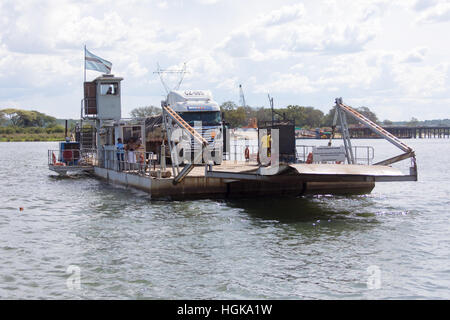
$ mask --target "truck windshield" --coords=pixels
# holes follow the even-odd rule
[[[194,126],[194,122],[197,121],[202,121],[202,126],[217,126],[221,124],[221,116],[220,111],[216,111],[210,112],[203,111],[201,112],[181,112],[179,113],[182,118],[192,126]]]

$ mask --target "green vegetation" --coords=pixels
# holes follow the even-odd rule
[[[159,114],[162,112],[161,108],[160,108],[153,106],[146,106],[144,107],[140,107],[133,109],[130,113],[131,117],[136,119],[137,118],[144,118]]]
[[[65,126],[65,120],[56,118],[37,111],[32,111],[10,108],[0,109],[0,142],[11,141],[59,141],[64,140]],[[294,105],[290,105],[284,108],[276,108],[275,120],[284,117],[290,120],[295,120],[296,127],[308,128],[311,129],[319,127],[331,127],[334,116],[334,107],[326,114],[316,108]],[[271,120],[272,116],[271,109],[262,107],[258,108],[247,106],[238,106],[232,101],[226,101],[220,106],[225,120],[232,128],[242,127],[248,125],[251,118],[256,118],[258,123]],[[402,121],[394,122],[389,120],[379,121],[378,116],[367,107],[361,107],[355,109],[373,121],[384,126],[450,126],[450,119],[432,120],[420,121],[414,117],[407,121]],[[130,113],[131,117],[136,118],[143,118],[155,115],[161,113],[161,108],[153,106],[134,108]],[[68,119],[69,133],[75,126],[76,120]],[[348,117],[349,124],[354,124],[357,122]]]
[[[367,118],[376,123],[379,123],[379,120],[376,114],[373,112],[367,107],[363,106],[363,107],[356,108],[354,109]],[[322,120],[322,125],[325,126],[331,126],[333,122],[335,110],[333,107],[332,109],[330,109],[328,113]],[[355,124],[359,123],[356,120],[351,117],[347,117],[347,121],[349,125]],[[384,121],[388,121],[390,120],[386,120]]]
[[[334,107],[326,115],[320,110],[310,107],[294,105],[290,105],[285,108],[274,108],[277,114],[275,117],[276,119],[284,116],[286,119],[295,120],[296,127],[312,128],[328,126],[331,126],[334,118]],[[221,106],[221,110],[223,113],[225,121],[233,128],[247,125],[250,118],[256,118],[259,124],[265,121],[270,121],[272,116],[270,108],[258,108],[238,106],[233,101],[226,101]],[[360,107],[355,109],[373,121],[378,122],[376,114],[366,107]],[[348,124],[356,124],[355,120],[348,118]]]
[[[322,111],[309,106],[290,105],[284,108],[274,108],[276,114],[274,119],[281,119],[284,115],[286,119],[295,120],[295,126],[307,129],[313,129],[319,127],[331,127],[333,121],[335,109],[332,107],[326,115]],[[229,124],[231,128],[237,128],[247,126],[251,118],[256,118],[259,124],[272,119],[271,109],[263,107],[258,108],[247,106],[238,106],[234,101],[226,101],[220,106],[225,122]],[[415,117],[409,121],[395,122],[386,119],[382,121],[378,119],[377,115],[366,106],[354,108],[360,113],[374,122],[384,126],[450,126],[450,119],[418,121]],[[161,113],[161,108],[153,106],[146,106],[133,109],[130,113],[132,118],[144,118],[156,115]],[[357,124],[357,121],[350,117],[347,117],[347,122],[351,125]]]
[[[0,110],[0,142],[11,141],[57,141],[65,139],[64,138],[65,127],[59,124],[56,118],[44,114],[37,111],[32,111],[10,108]]]
[[[44,114],[37,111],[31,111],[18,109],[8,108],[0,110],[0,124],[3,125],[5,124],[20,127],[48,127],[56,125],[56,118]]]

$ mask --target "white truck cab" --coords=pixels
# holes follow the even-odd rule
[[[219,105],[213,99],[211,91],[207,90],[179,90],[169,92],[166,103],[186,121],[190,125],[198,131],[209,143],[214,149],[212,156],[215,160],[215,164],[220,164],[223,156],[223,138],[221,113]],[[194,144],[194,149],[201,148],[201,147]],[[218,155],[214,154],[219,151]]]

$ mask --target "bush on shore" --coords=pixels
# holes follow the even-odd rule
[[[10,142],[31,141],[62,141],[66,138],[64,136],[64,132],[62,133],[51,133],[49,134],[45,132],[43,133],[33,133],[21,134],[13,133],[15,134],[0,133],[0,142]]]
[[[64,133],[65,129],[63,126],[59,125],[54,125],[56,126],[46,127],[26,127],[10,126],[0,127],[0,134],[9,134],[7,135],[16,134],[42,134],[46,133],[47,134]]]

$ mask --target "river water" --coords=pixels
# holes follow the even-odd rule
[[[379,182],[371,194],[362,196],[311,196],[293,199],[287,198],[236,200],[210,200],[175,202],[150,201],[145,193],[111,185],[90,177],[59,178],[47,168],[47,149],[56,149],[58,144],[44,142],[0,143],[1,206],[0,211],[0,298],[53,299],[353,299],[450,299],[450,139],[404,140],[416,150],[419,169],[419,182]],[[379,140],[355,140],[355,144],[375,146],[376,159],[396,154],[387,142]],[[323,141],[299,140],[297,144],[317,144]]]

